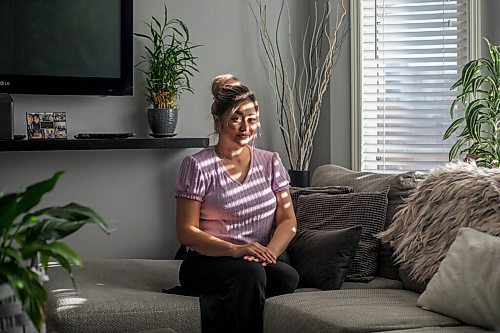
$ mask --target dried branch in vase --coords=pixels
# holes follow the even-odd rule
[[[269,65],[269,81],[276,99],[275,105],[278,121],[285,145],[290,165],[292,170],[308,170],[313,150],[313,142],[319,120],[323,95],[326,91],[331,79],[332,68],[336,64],[342,43],[349,29],[344,21],[347,14],[344,0],[339,0],[336,10],[336,23],[330,22],[331,10],[330,0],[326,1],[324,9],[321,16],[315,1],[313,23],[310,16],[302,33],[302,44],[298,57],[294,52],[291,39],[292,35],[289,10],[287,0],[282,0],[276,26],[274,30],[274,39],[270,35],[268,26],[266,5],[260,0],[256,0],[256,10],[250,7],[258,25],[260,37]],[[289,58],[285,58],[285,54],[277,38],[286,5],[288,20],[288,38]],[[329,24],[336,24],[329,33]]]

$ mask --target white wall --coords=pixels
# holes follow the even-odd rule
[[[0,152],[0,190],[7,192],[16,191],[36,181],[48,178],[57,170],[66,170],[55,189],[45,197],[40,206],[61,205],[74,201],[91,207],[103,216],[115,231],[109,237],[100,232],[96,226],[86,226],[67,240],[85,258],[169,258],[174,254],[177,247],[174,222],[174,187],[175,177],[182,158],[197,151],[197,149],[171,149],[165,150],[69,151],[35,152]],[[267,80],[266,69],[255,22],[249,8],[253,1],[215,0],[206,1],[192,0],[168,0],[167,4],[171,15],[185,21],[190,30],[193,42],[204,45],[194,52],[198,57],[200,73],[192,80],[194,95],[187,93],[182,96],[180,116],[177,131],[182,137],[199,136],[208,136],[213,128],[209,112],[212,97],[209,90],[211,80],[217,73],[232,72],[248,84],[255,92],[260,101],[262,113],[262,136],[257,145],[264,148],[279,151],[285,161],[285,155],[280,133],[277,129],[272,100]],[[143,93],[144,78],[136,71],[133,97],[54,96],[14,95],[15,107],[15,134],[25,134],[24,116],[25,112],[67,111],[69,137],[82,132],[135,132],[137,137],[146,137],[149,132],[146,117],[146,105]],[[161,18],[164,0],[135,1],[135,24],[134,31],[143,32],[145,28],[144,21],[149,21],[153,14]],[[309,4],[301,0],[289,0],[292,16],[296,22],[305,22]],[[269,1],[270,24],[274,20],[279,1]],[[142,41],[134,40],[134,52],[136,60],[142,51]]]

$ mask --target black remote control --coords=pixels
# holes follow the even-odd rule
[[[127,133],[82,133],[75,135],[76,140],[77,139],[122,139],[132,137],[136,134],[129,132]]]

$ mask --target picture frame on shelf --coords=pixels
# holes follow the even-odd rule
[[[27,133],[28,139],[42,140],[45,139],[67,139],[66,112],[40,112],[32,113],[28,112],[26,115]]]

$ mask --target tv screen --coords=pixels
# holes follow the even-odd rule
[[[133,5],[131,0],[0,0],[0,93],[21,94],[92,95],[131,95],[133,91],[132,38],[133,20]]]

